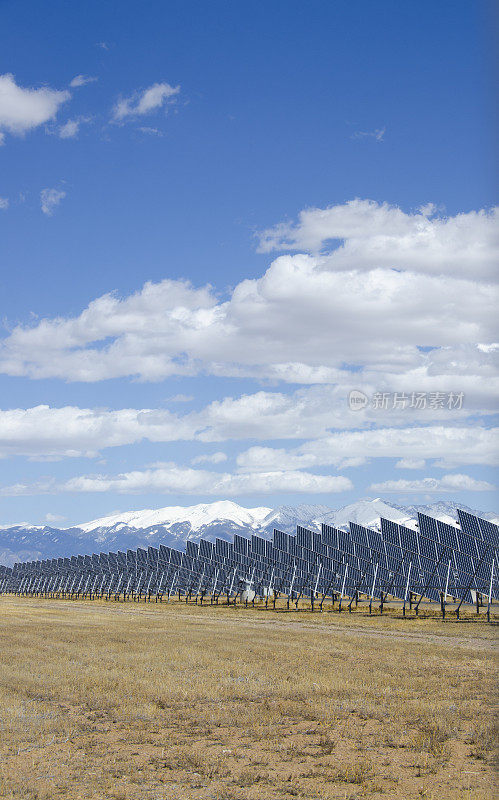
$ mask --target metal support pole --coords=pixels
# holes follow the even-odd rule
[[[403,615],[405,618],[406,612],[406,604],[408,591],[409,587],[409,583],[412,565],[412,562],[410,562],[408,572],[406,586],[404,595],[403,610]]]
[[[345,587],[346,580],[348,572],[348,563],[346,563],[345,566],[345,570],[343,578],[341,593],[339,603],[339,614],[341,611],[342,601],[343,599]]]
[[[459,619],[459,614],[460,608],[468,591],[470,590],[471,584],[475,578],[478,572],[478,570],[485,556],[490,550],[490,544],[485,549],[475,569],[475,571],[470,581],[464,591],[460,602],[456,610],[457,619]]]
[[[494,572],[495,559],[496,558],[492,559],[491,572],[488,597],[487,614],[487,621],[490,622],[490,609],[492,598],[492,588],[493,584]]]
[[[376,563],[372,587],[371,592],[369,607],[369,612],[371,615],[372,611],[372,601],[373,599],[376,580],[378,568],[378,563]]]

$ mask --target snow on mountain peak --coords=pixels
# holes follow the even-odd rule
[[[171,525],[177,523],[189,523],[193,532],[216,521],[229,521],[241,526],[256,528],[271,513],[272,509],[267,507],[245,508],[231,501],[220,501],[212,503],[196,505],[188,507],[178,506],[159,508],[161,509],[121,513],[98,519],[76,526],[86,533],[102,527],[113,527],[119,525],[125,525],[130,528],[140,529],[158,525]]]
[[[343,507],[324,516],[319,517],[318,522],[325,522],[336,527],[347,527],[349,522],[354,522],[367,527],[379,527],[380,516],[402,524],[406,524],[412,519],[404,509],[400,509],[392,504],[387,503],[379,498],[372,499],[366,498]]]

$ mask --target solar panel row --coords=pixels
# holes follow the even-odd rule
[[[236,533],[231,543],[224,539],[187,541],[185,552],[164,546],[19,563],[10,568],[0,566],[0,592],[41,595],[52,594],[83,597],[104,596],[143,597],[161,599],[174,593],[188,598],[210,596],[212,602],[221,597],[265,597],[282,595],[295,602],[304,597],[316,598],[349,599],[349,606],[361,596],[384,601],[391,597],[406,601],[415,597],[438,601],[450,597],[468,603],[473,601],[472,591],[499,600],[499,588],[495,566],[499,544],[499,526],[459,510],[460,527],[455,527],[423,514],[418,514],[418,526],[416,530],[383,518],[379,531],[351,522],[347,531],[322,524],[321,533],[298,525],[295,537],[276,529],[271,541],[253,534],[249,539]]]

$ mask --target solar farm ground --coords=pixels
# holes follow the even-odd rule
[[[499,790],[494,780],[494,725],[497,654],[497,628],[471,617],[460,622],[367,615],[364,610],[352,614],[296,612],[286,614],[255,608],[202,607],[171,602],[167,605],[0,597],[0,797],[15,800],[55,800],[62,798],[133,800],[259,800],[377,798],[402,800],[493,799]]]

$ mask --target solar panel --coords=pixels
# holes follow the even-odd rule
[[[494,577],[493,566],[499,530],[495,524],[465,512],[459,512],[461,529],[419,513],[419,531],[382,518],[379,530],[352,523],[348,532],[323,524],[320,533],[298,525],[296,537],[275,528],[272,541],[253,534],[250,539],[235,533],[232,542],[219,537],[214,543],[201,539],[199,543],[187,540],[185,553],[163,545],[133,550],[40,560],[16,564],[9,573],[0,567],[0,593],[9,585],[38,595],[62,591],[72,596],[85,597],[111,592],[148,597],[178,592],[188,598],[202,596],[205,591],[216,597],[223,593],[232,598],[250,583],[259,594],[268,597],[270,592],[282,592],[293,599],[322,593],[321,609],[324,597],[342,594],[350,597],[350,604],[361,595],[370,599],[370,611],[373,598],[385,598],[386,594],[406,600],[408,590],[420,598],[438,600],[446,588],[461,601],[471,602],[471,590],[495,598],[499,591],[499,576]]]
[[[252,553],[264,556],[265,554],[265,539],[253,534],[251,537],[251,551]]]
[[[462,530],[470,536],[477,539],[482,539],[482,535],[479,523],[478,522],[478,518],[471,514],[462,510],[457,509],[459,520]]]
[[[214,551],[214,546],[212,542],[202,539],[201,539],[199,543],[199,555],[204,558],[211,559]]]
[[[199,556],[199,544],[191,541],[192,540],[187,540],[186,545],[186,550],[187,554],[194,558],[198,558]]]
[[[419,553],[419,549],[418,542],[419,537],[417,533],[411,529],[400,524],[398,526],[400,546],[401,546],[402,550],[406,550],[411,552],[417,554]]]
[[[482,532],[483,540],[491,545],[495,550],[499,549],[499,526],[489,521],[478,518],[478,520],[481,532]]]
[[[308,550],[312,550],[312,531],[309,530],[301,526],[297,526],[296,539],[297,545]]]
[[[351,534],[355,536],[355,541],[367,548],[369,547],[369,542],[367,534],[367,529],[363,527],[363,526],[353,522],[349,522],[349,526]]]
[[[233,541],[234,552],[246,556],[248,556],[250,548],[250,541],[246,538],[235,533]]]

